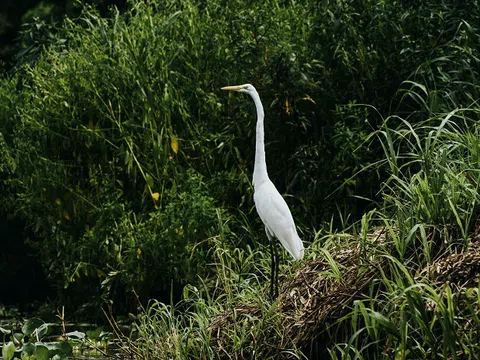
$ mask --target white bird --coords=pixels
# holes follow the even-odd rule
[[[249,94],[255,103],[257,114],[255,159],[253,176],[254,194],[254,200],[258,214],[265,226],[266,233],[271,245],[272,251],[272,275],[271,290],[272,296],[276,297],[278,290],[274,295],[273,284],[275,282],[274,265],[276,268],[278,282],[278,262],[275,261],[273,252],[274,249],[273,236],[277,238],[286,250],[297,260],[303,259],[304,255],[304,246],[297,232],[293,218],[289,209],[285,201],[269,178],[268,176],[265,156],[264,133],[264,110],[258,93],[252,84],[245,84],[243,85],[222,87],[222,90],[236,91]]]

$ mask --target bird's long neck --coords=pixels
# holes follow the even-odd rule
[[[256,136],[256,143],[255,160],[253,178],[253,184],[255,188],[259,186],[269,179],[267,171],[265,155],[264,134],[264,112],[262,104],[259,95],[255,90],[251,95],[254,101],[256,108],[257,113]]]

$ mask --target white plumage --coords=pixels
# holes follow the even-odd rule
[[[259,186],[255,186],[254,199],[257,211],[261,219],[270,235],[274,235],[281,243],[286,250],[290,253],[292,257],[298,260],[302,259],[304,255],[304,249],[303,244],[297,233],[293,218],[285,201],[277,190],[272,182],[269,180]]]
[[[295,259],[299,260],[304,257],[304,247],[302,242],[298,235],[292,215],[285,201],[269,178],[268,176],[265,158],[264,133],[264,114],[263,107],[256,89],[250,84],[235,86],[228,86],[221,89],[235,91],[249,94],[252,98],[255,104],[257,112],[256,139],[256,147],[254,171],[253,177],[254,193],[254,200],[258,214],[265,226],[267,235],[270,241],[273,234],[280,241],[283,246]]]

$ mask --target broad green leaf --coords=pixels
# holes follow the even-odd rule
[[[36,360],[48,360],[49,358],[49,352],[45,344],[38,343],[34,345],[36,346],[35,354]]]
[[[94,330],[87,331],[87,335],[90,340],[100,340],[100,334],[102,333],[103,329],[100,327],[99,327]]]
[[[35,351],[36,350],[36,346],[34,344],[30,343],[27,343],[23,345],[22,349],[22,353],[24,353],[28,355],[28,356],[32,355]]]
[[[27,336],[32,336],[35,330],[45,323],[44,321],[38,318],[29,318],[25,323],[22,328],[22,333]]]
[[[12,338],[12,340],[16,346],[18,346],[22,344],[24,339],[24,334],[22,333],[13,333]]]
[[[43,343],[37,343],[37,345],[45,346],[43,347],[47,348],[47,350],[51,352],[50,355],[51,356],[56,353],[67,354],[71,353],[72,349],[72,347],[70,343],[65,341],[59,341],[61,342]]]
[[[49,325],[48,323],[44,323],[38,327],[38,338],[41,339],[48,333]]]
[[[13,358],[14,354],[16,349],[14,343],[10,341],[6,344],[3,345],[2,350],[2,354],[3,360],[9,360]]]
[[[147,173],[145,176],[145,178],[147,185],[151,188],[152,188],[154,184],[154,180],[152,176],[151,175]]]

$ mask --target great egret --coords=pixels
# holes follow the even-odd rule
[[[289,209],[285,201],[269,178],[267,171],[265,156],[264,133],[264,110],[258,93],[252,84],[245,84],[243,85],[222,87],[222,90],[236,91],[250,95],[255,103],[257,114],[255,159],[253,176],[254,194],[254,200],[258,214],[265,226],[265,231],[270,242],[272,255],[271,293],[273,297],[278,296],[278,287],[274,290],[274,282],[277,287],[278,275],[278,259],[275,259],[274,250],[273,235],[277,238],[286,250],[297,260],[303,259],[304,255],[304,246],[297,232],[293,218]],[[275,274],[277,278],[275,281]]]

